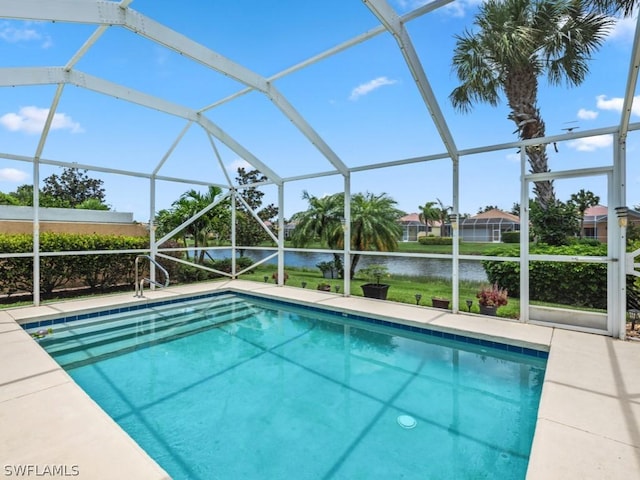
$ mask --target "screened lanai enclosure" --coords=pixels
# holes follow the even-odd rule
[[[468,311],[459,293],[464,269],[488,260],[516,262],[519,268],[519,321],[559,326],[618,337],[625,337],[627,278],[636,274],[634,252],[626,254],[626,213],[636,202],[640,166],[634,157],[638,147],[635,99],[640,58],[636,20],[617,18],[609,22],[598,46],[584,53],[589,71],[577,86],[538,77],[538,93],[527,114],[516,118],[504,96],[495,105],[477,102],[465,110],[451,95],[462,82],[452,71],[456,43],[465,31],[477,31],[478,6],[474,2],[376,0],[186,2],[63,0],[24,0],[0,3],[0,191],[8,192],[22,183],[35,185],[64,168],[84,169],[103,181],[112,210],[132,212],[139,223],[149,224],[150,248],[133,252],[147,254],[159,264],[191,262],[160,246],[224,200],[230,202],[231,245],[203,247],[211,251],[225,249],[232,261],[231,279],[248,273],[237,264],[238,251],[260,251],[262,258],[249,268],[271,261],[281,284],[290,256],[302,252],[327,256],[337,253],[347,273],[356,255],[362,255],[362,265],[405,258],[414,265],[444,262],[451,287],[451,310]],[[448,253],[358,251],[352,244],[352,198],[356,193],[391,196],[399,210],[410,213],[437,199],[447,206],[452,243]],[[606,254],[598,256],[560,255],[529,251],[530,201],[539,199],[544,186],[551,185],[557,199],[565,202],[581,188],[595,192],[606,207]],[[569,305],[562,309],[535,302],[528,273],[538,264],[598,264],[606,268],[606,308],[584,311]],[[461,217],[491,203],[506,211],[519,203],[520,247],[517,257],[474,255],[461,252]],[[304,192],[320,199],[335,193],[343,194],[342,240],[338,249],[285,246],[285,220],[308,208]],[[189,189],[205,192],[212,185],[222,190],[213,202],[162,236],[156,235],[153,219]],[[33,251],[22,255],[33,259],[33,285],[39,285],[45,257],[96,254],[95,250],[66,252],[42,250],[40,243],[39,188],[33,188]],[[269,234],[274,246],[246,246],[238,242],[235,228],[238,208],[253,211],[253,220]],[[243,189],[257,187],[279,210],[274,222],[264,222],[242,196]],[[235,177],[238,167],[258,170],[267,180],[241,185]],[[533,174],[530,160],[546,155],[548,167]],[[544,119],[533,136],[523,133],[538,115]],[[348,278],[336,295],[353,295]],[[544,64],[546,52],[536,50],[531,58]],[[34,287],[33,304],[40,304],[40,290]]]

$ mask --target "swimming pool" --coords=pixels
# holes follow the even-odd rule
[[[218,294],[177,303],[157,304],[148,309],[125,309],[95,317],[69,318],[52,326],[53,334],[40,339],[41,344],[97,402],[174,478],[525,478],[546,361],[544,353],[460,336],[456,342],[440,331],[397,330],[381,320],[374,323],[358,317],[337,314],[235,294]]]

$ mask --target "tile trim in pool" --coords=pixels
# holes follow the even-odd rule
[[[260,300],[268,303],[289,305],[307,310],[325,313],[332,313],[343,318],[390,327],[434,337],[493,348],[543,359],[548,359],[549,352],[545,351],[498,342],[416,326],[408,325],[350,313],[337,311],[312,305],[290,302],[229,290],[163,300],[104,310],[96,312],[73,315],[58,318],[26,323],[21,325],[23,329],[28,330],[33,328],[46,327],[86,319],[93,317],[133,311],[213,297],[231,293],[241,297]]]
[[[312,305],[282,301],[278,299],[265,298],[261,296],[240,293],[237,295],[252,298],[258,298],[268,303],[279,304],[289,304],[305,310],[316,311],[322,313],[332,313],[343,318],[370,323],[440,338],[487,347],[491,347],[500,350],[518,353],[542,359],[548,359],[549,352],[545,351],[477,338],[464,335],[449,333],[424,327],[408,325],[361,315],[337,311]]]

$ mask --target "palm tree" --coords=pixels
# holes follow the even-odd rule
[[[587,4],[592,7],[597,11],[605,14],[614,15],[620,13],[625,17],[630,17],[632,16],[637,5],[637,0],[587,0]]]
[[[366,194],[358,193],[353,196],[351,202],[351,246],[354,250],[363,251],[392,251],[397,249],[398,241],[402,233],[402,229],[398,219],[404,214],[394,206],[398,203],[385,193],[377,195],[367,192]],[[354,254],[351,260],[350,279],[354,278],[356,268],[361,256],[360,254]],[[339,242],[343,243],[344,238],[340,237]]]
[[[290,220],[296,225],[291,237],[292,242],[295,247],[304,247],[315,241],[319,241],[324,245],[332,249],[337,249],[336,237],[342,229],[341,228],[344,215],[344,202],[341,194],[328,195],[321,197],[317,197],[310,195],[307,191],[303,191],[302,198],[308,201],[309,207],[306,211],[295,213]]]
[[[600,197],[596,195],[593,192],[582,189],[577,193],[571,195],[569,202],[574,205],[575,209],[579,212],[580,216],[580,223],[579,238],[582,239],[583,238],[584,220],[584,216],[587,209],[593,206],[598,205],[600,201]]]
[[[216,200],[216,197],[223,191],[218,187],[212,186],[203,194],[193,188],[182,194],[179,199],[173,202],[171,209],[158,212],[156,219],[160,231],[166,233],[172,230],[198,213]],[[217,206],[188,225],[175,236],[181,235],[186,242],[186,235],[191,235],[194,240],[194,248],[208,246],[208,236],[214,232],[220,234],[226,229],[225,225],[229,223],[230,215],[227,204]],[[205,251],[201,250],[196,260],[202,264],[204,260]]]
[[[480,7],[474,23],[478,28],[476,32],[466,31],[458,37],[453,59],[453,67],[461,84],[452,91],[450,98],[455,108],[463,112],[469,112],[475,102],[485,102],[496,107],[502,94],[506,97],[510,112],[508,118],[514,121],[519,138],[523,140],[545,136],[545,125],[537,104],[538,80],[544,75],[552,85],[566,84],[570,86],[577,86],[586,79],[590,57],[604,41],[613,20],[602,14],[589,11],[581,1],[547,0],[489,0]],[[526,150],[532,173],[549,172],[546,146],[528,146]],[[556,200],[552,181],[538,181],[534,187],[537,200],[543,208]]]
[[[443,237],[445,232],[445,228],[444,228],[449,216],[449,213],[453,211],[453,206],[445,206],[443,202],[439,198],[435,198],[438,204],[437,213],[438,211],[438,218],[440,222],[440,236]]]
[[[426,202],[424,206],[420,206],[419,220],[427,225],[433,226],[433,221],[439,220],[440,216],[439,210],[435,207],[437,203],[432,201]]]
[[[342,223],[344,216],[344,203],[342,194],[326,195],[322,197],[311,196],[306,189],[301,197],[309,202],[309,208],[305,211],[296,213],[291,218],[291,222],[296,226],[291,236],[291,240],[294,247],[306,247],[311,243],[317,241],[331,249],[338,249],[338,238],[343,234]],[[339,254],[333,252],[334,262],[338,268],[341,264]]]
[[[370,193],[359,193],[352,196],[351,203],[351,246],[354,250],[369,251],[387,251],[395,249],[401,233],[401,227],[397,220],[403,213],[394,207],[396,202],[384,193],[377,195]],[[309,202],[309,208],[305,211],[294,214],[291,219],[296,225],[292,237],[292,244],[297,247],[306,246],[314,241],[318,241],[332,249],[342,249],[344,245],[344,232],[342,224],[344,220],[344,194],[336,194],[319,198],[311,195],[305,191],[302,197]],[[360,258],[360,254],[354,254],[351,261],[350,279],[354,276],[356,268]],[[334,259],[337,265],[341,264],[339,254],[334,253]],[[339,275],[345,276],[342,270]]]

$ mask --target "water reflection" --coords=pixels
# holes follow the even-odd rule
[[[451,261],[444,259],[424,259],[412,257],[370,256],[362,256],[357,268],[364,268],[372,264],[378,264],[385,265],[391,274],[414,276],[422,276],[451,279]],[[291,267],[314,269],[319,262],[333,260],[333,256],[328,253],[302,252],[285,252],[285,265]],[[487,277],[480,261],[459,260],[459,280],[486,282]],[[262,260],[275,252],[267,251],[247,250],[244,255],[255,261]],[[209,251],[212,258],[217,259],[228,258],[232,255],[230,249]],[[277,265],[277,257],[264,263],[271,265]]]

